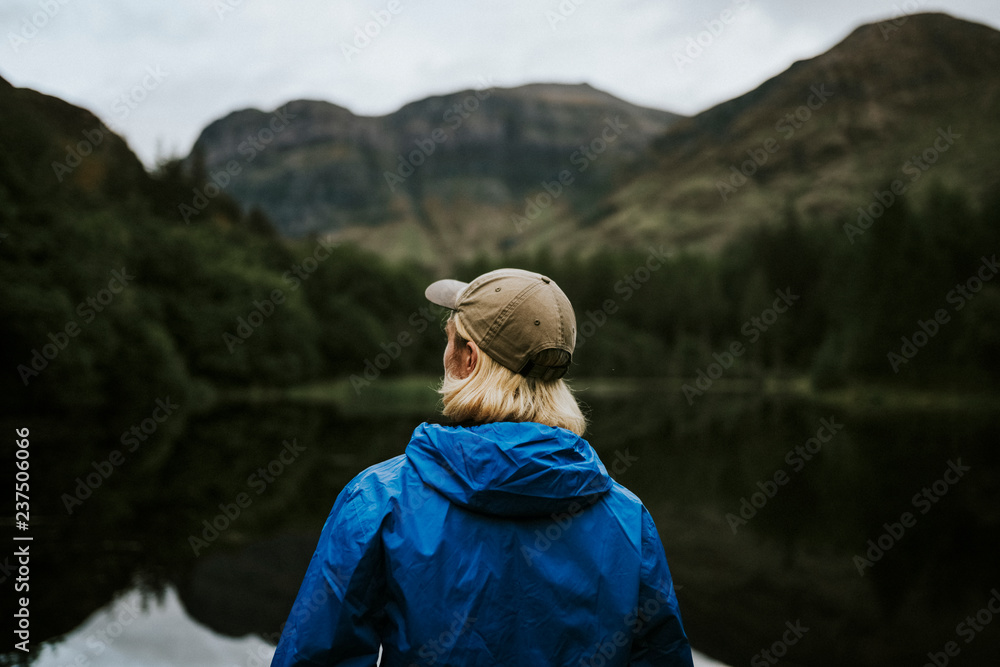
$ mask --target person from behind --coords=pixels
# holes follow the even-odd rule
[[[565,380],[576,340],[576,319],[568,298],[550,277],[517,269],[499,269],[467,282],[440,280],[426,288],[427,299],[452,311],[446,325],[442,413],[453,425],[423,423],[416,428],[404,454],[366,469],[348,484],[336,499],[277,647],[272,665],[333,665],[407,667],[416,665],[613,667],[629,665],[691,666],[693,661],[663,547],[651,516],[637,497],[610,477],[596,452],[584,438],[586,421]]]

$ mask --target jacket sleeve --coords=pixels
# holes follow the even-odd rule
[[[693,660],[690,645],[684,629],[671,576],[662,544],[654,523],[647,510],[642,508],[642,561],[638,603],[640,618],[644,619],[633,642],[629,665],[635,667],[693,667]]]
[[[380,642],[375,628],[383,606],[384,571],[379,531],[382,519],[380,504],[355,478],[340,494],[328,518],[283,631],[271,666],[314,665],[356,667],[374,667],[377,663]]]

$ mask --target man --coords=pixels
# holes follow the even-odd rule
[[[535,666],[693,665],[690,647],[684,631],[664,551],[652,519],[637,497],[611,479],[593,448],[581,436],[587,423],[563,379],[575,345],[576,327],[572,305],[558,286],[545,276],[515,269],[500,269],[466,283],[438,280],[426,289],[427,299],[453,311],[446,326],[448,341],[444,354],[443,413],[459,424],[454,426],[420,424],[403,454],[366,470],[349,483],[336,500],[282,635],[272,665],[374,665]]]

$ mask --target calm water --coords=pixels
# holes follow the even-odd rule
[[[922,664],[950,640],[962,647],[958,664],[984,664],[1000,655],[1000,622],[969,635],[958,623],[984,608],[1000,578],[996,565],[1000,512],[997,412],[893,408],[893,401],[848,409],[756,395],[709,392],[690,406],[676,387],[649,382],[630,390],[582,391],[593,421],[589,438],[614,476],[644,499],[660,529],[693,645],[730,665],[747,664],[766,649],[789,665]],[[340,488],[363,468],[402,452],[416,423],[435,419],[431,392],[413,408],[397,409],[385,394],[371,394],[372,414],[344,414],[333,406],[294,404],[233,405],[198,414],[178,411],[137,443],[121,437],[131,424],[72,416],[36,418],[32,423],[32,642],[70,631],[123,589],[175,586],[193,617],[220,632],[237,636],[253,631],[273,640],[285,618],[322,525]],[[98,644],[93,644],[92,664],[99,664]]]

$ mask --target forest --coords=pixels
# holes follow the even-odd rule
[[[224,194],[211,200],[197,220],[186,222],[176,207],[195,182],[176,161],[159,165],[145,196],[119,200],[29,197],[17,192],[0,195],[0,227],[9,237],[0,247],[6,366],[11,410],[145,410],[154,398],[170,395],[187,403],[210,400],[215,391],[288,386],[347,377],[358,394],[381,376],[440,373],[442,312],[424,301],[423,287],[441,275],[431,267],[389,263],[374,254],[319,238],[281,240],[260,210],[246,212]],[[900,198],[874,218],[805,221],[792,210],[775,211],[775,223],[746,231],[717,254],[686,254],[664,246],[629,251],[605,249],[588,256],[485,256],[459,268],[454,277],[465,280],[502,265],[546,273],[564,288],[576,308],[579,344],[569,378],[655,376],[681,378],[689,405],[719,378],[805,377],[819,390],[859,383],[944,390],[994,388],[1000,376],[1000,286],[996,254],[1000,239],[1000,198],[970,202],[962,193],[937,186],[916,206]]]

